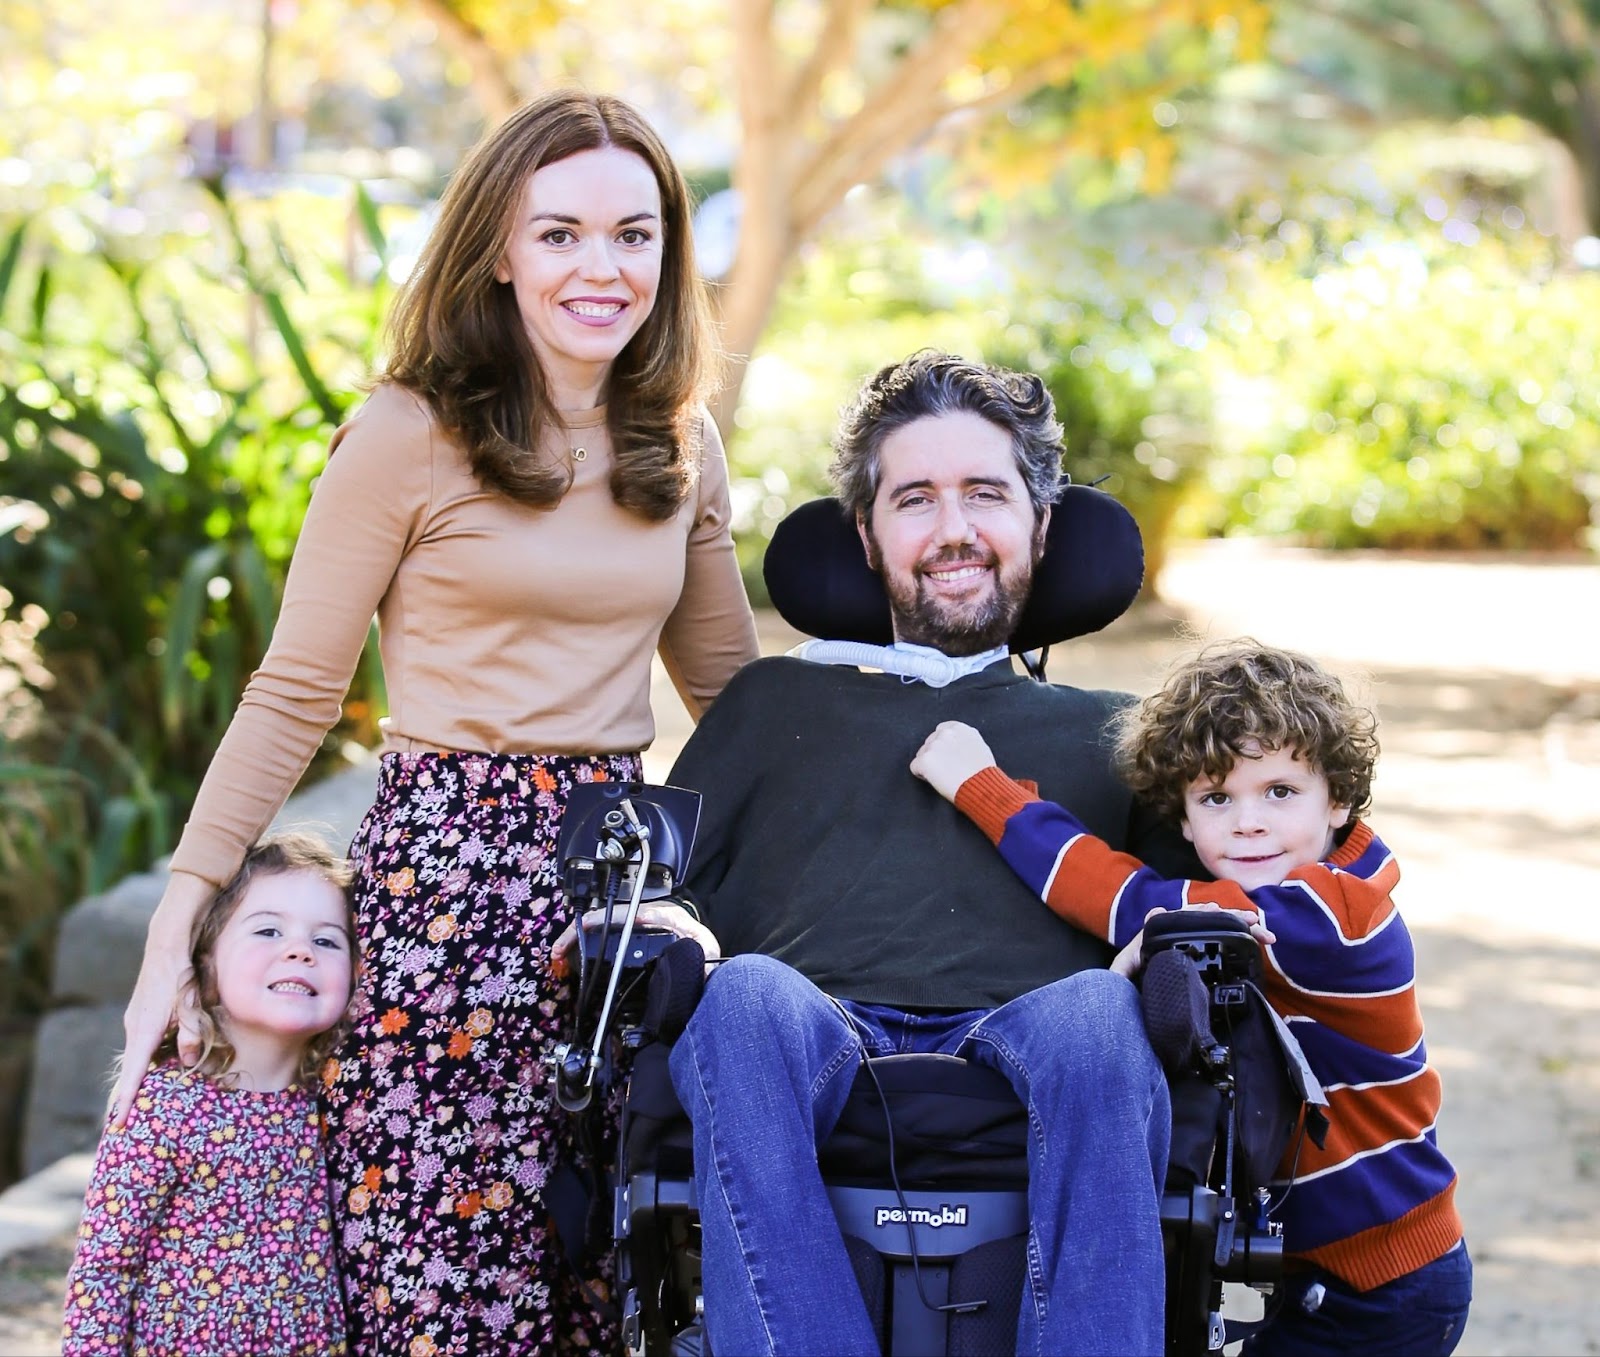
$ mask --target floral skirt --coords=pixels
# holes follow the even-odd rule
[[[383,756],[378,796],[351,845],[360,960],[351,1035],[326,1069],[324,1089],[329,1167],[352,1353],[398,1357],[612,1351],[616,1324],[600,1315],[590,1297],[610,1298],[611,1258],[597,1260],[580,1280],[553,1233],[543,1189],[557,1166],[610,1156],[616,1126],[609,1115],[598,1145],[580,1147],[575,1120],[554,1102],[540,1055],[566,1030],[573,1001],[567,984],[550,976],[549,948],[572,914],[560,889],[556,847],[566,795],[575,783],[639,778],[638,756],[561,757],[407,753]]]

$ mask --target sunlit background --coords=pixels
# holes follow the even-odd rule
[[[1305,551],[1449,553],[1452,560],[1593,562],[1600,489],[1600,7],[1582,0],[963,0],[556,0],[8,0],[0,13],[0,1051],[8,1089],[25,1075],[28,1032],[49,1001],[52,930],[66,906],[169,851],[203,769],[269,633],[287,560],[329,437],[381,360],[381,317],[427,233],[432,205],[465,147],[530,93],[564,81],[627,95],[661,128],[700,196],[697,245],[716,292],[731,362],[714,408],[730,447],[741,559],[758,603],[763,543],[788,508],[819,493],[837,411],[869,370],[928,344],[1040,371],[1061,406],[1073,477],[1115,492],[1141,519],[1157,607],[1168,559],[1207,560],[1192,544],[1250,537]],[[381,674],[368,659],[318,769],[373,741],[384,703]],[[0,1183],[18,1167],[15,1127],[0,1130]]]

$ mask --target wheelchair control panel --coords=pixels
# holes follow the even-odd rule
[[[611,1078],[613,1025],[632,999],[637,1007],[640,976],[677,938],[670,930],[637,924],[641,903],[670,898],[686,871],[698,823],[700,796],[687,789],[606,781],[578,785],[568,796],[558,848],[566,897],[579,920],[577,1010],[570,1038],[547,1050],[542,1061],[551,1071],[556,1099],[567,1111],[580,1112],[589,1106],[596,1086]],[[636,1044],[637,1029],[629,1028],[619,1033],[624,1045]],[[588,923],[586,915],[603,910],[600,920]]]
[[[643,970],[655,962],[678,935],[668,929],[645,925],[634,928],[619,966],[624,970]],[[577,944],[583,966],[603,965],[610,966],[619,965],[617,960],[621,939],[618,929],[597,924],[580,927]]]

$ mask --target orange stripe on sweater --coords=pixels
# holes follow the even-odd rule
[[[1305,1017],[1313,1019],[1332,1030],[1374,1049],[1399,1056],[1412,1050],[1423,1035],[1423,1024],[1414,984],[1394,993],[1381,996],[1358,994],[1345,996],[1307,994],[1291,986],[1279,971],[1272,969],[1267,976],[1267,992],[1270,1003],[1286,1018]]]
[[[1368,1291],[1436,1260],[1462,1240],[1462,1224],[1454,1202],[1455,1182],[1451,1183],[1443,1192],[1391,1222],[1367,1230],[1325,1246],[1293,1255],[1328,1269],[1359,1290]]]
[[[1413,1140],[1436,1122],[1441,1102],[1441,1082],[1436,1072],[1427,1067],[1415,1077],[1402,1083],[1356,1089],[1344,1088],[1330,1092],[1328,1111],[1330,1126],[1324,1147],[1320,1150],[1307,1138],[1301,1146],[1296,1173],[1301,1177],[1339,1165],[1355,1155],[1392,1142]],[[1292,1155],[1287,1155],[1280,1171],[1286,1174],[1291,1167]]]

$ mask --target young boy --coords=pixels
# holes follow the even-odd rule
[[[1124,712],[1118,735],[1118,763],[1132,790],[1179,823],[1213,882],[1167,880],[1091,836],[1066,808],[1044,801],[1000,770],[978,731],[957,721],[940,724],[910,766],[990,836],[1012,868],[1059,916],[1123,949],[1118,968],[1129,974],[1144,919],[1154,910],[1213,906],[1257,915],[1267,965],[1266,997],[1291,1025],[1328,1096],[1331,1130],[1321,1151],[1306,1141],[1280,1169],[1280,1182],[1294,1184],[1274,1213],[1284,1226],[1293,1289],[1276,1322],[1244,1345],[1245,1357],[1286,1357],[1366,1351],[1448,1357],[1460,1340],[1471,1298],[1471,1268],[1454,1202],[1455,1172],[1435,1143],[1440,1081],[1426,1061],[1411,939],[1389,895],[1400,873],[1392,856],[1364,822],[1377,748],[1372,713],[1349,702],[1338,680],[1303,656],[1242,640],[1206,651],[1176,667],[1160,691]]]

